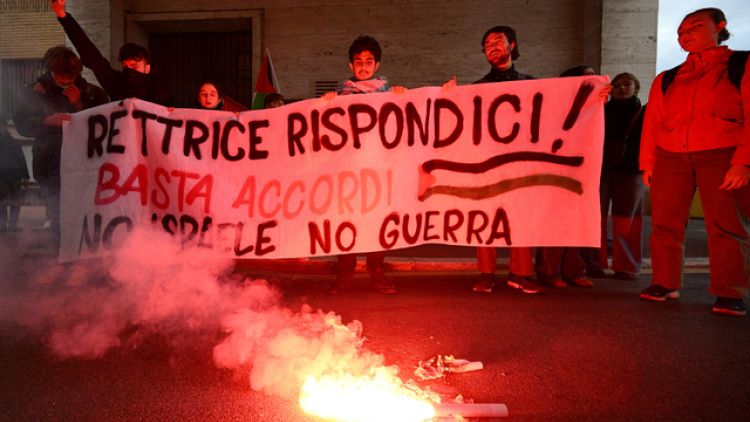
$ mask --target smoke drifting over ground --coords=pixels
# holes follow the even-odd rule
[[[306,305],[297,312],[281,306],[279,292],[263,280],[243,279],[231,274],[233,262],[212,256],[202,249],[184,249],[170,237],[152,232],[135,231],[123,244],[116,255],[102,259],[95,267],[90,263],[78,263],[79,267],[61,266],[39,272],[27,282],[25,288],[1,295],[0,302],[0,321],[11,322],[44,339],[51,352],[59,358],[98,358],[115,349],[132,345],[132,341],[155,333],[172,341],[172,347],[186,345],[185,338],[205,336],[219,340],[212,350],[215,366],[249,374],[252,389],[293,398],[307,377],[335,372],[366,373],[369,368],[382,365],[382,356],[362,350],[361,325],[356,321],[344,326],[335,314],[327,314]]]

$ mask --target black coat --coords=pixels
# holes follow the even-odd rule
[[[22,151],[21,145],[9,134],[0,132],[0,199],[5,195],[12,195],[20,190],[22,179],[28,179],[29,177],[26,161]]]
[[[482,78],[474,82],[474,84],[497,82],[513,81],[534,79],[534,77],[517,71],[513,64],[509,69],[505,70],[500,70],[494,67]]]
[[[605,106],[605,139],[604,144],[603,171],[633,174],[639,174],[639,157],[641,133],[645,111],[645,106],[641,106],[640,100],[635,96],[625,100],[610,100]]]
[[[91,69],[101,85],[112,100],[120,100],[128,98],[137,98],[166,106],[174,106],[174,96],[171,86],[168,81],[152,73],[145,74],[130,69],[116,70],[91,41],[74,18],[69,13],[63,18],[58,18],[66,34],[80,54],[82,64]]]
[[[40,77],[37,82],[27,87],[20,93],[16,110],[13,117],[17,129],[20,134],[35,139],[32,151],[33,159],[33,173],[35,180],[41,182],[53,176],[59,175],[62,140],[62,128],[58,126],[45,126],[43,122],[49,116],[56,113],[74,113],[79,111],[68,99],[63,93],[63,89],[57,86],[52,78],[51,74],[47,72]],[[81,102],[84,109],[104,104],[108,101],[107,96],[100,87],[90,84],[80,76],[74,83],[81,90]]]

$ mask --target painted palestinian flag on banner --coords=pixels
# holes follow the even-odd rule
[[[279,92],[278,87],[278,83],[271,59],[269,50],[266,49],[258,76],[253,96],[252,109],[264,109],[264,100],[267,95]]]

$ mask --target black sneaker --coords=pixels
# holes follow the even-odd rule
[[[374,289],[379,293],[389,295],[397,293],[396,287],[392,281],[385,277],[384,273],[381,271],[378,271],[370,273],[370,280]]]
[[[346,292],[352,289],[353,283],[353,273],[338,273],[333,283],[329,286],[327,290],[328,294],[335,295]]]
[[[639,277],[639,273],[634,273],[622,271],[616,271],[613,276],[614,279],[626,281],[637,281]]]
[[[603,269],[599,268],[596,268],[592,269],[588,269],[585,274],[589,277],[594,278],[606,278],[607,274],[606,273]]]
[[[562,279],[558,277],[551,277],[547,276],[543,277],[538,274],[538,283],[543,286],[548,287],[559,289],[563,289],[568,287],[568,283],[567,283]]]
[[[510,272],[507,282],[506,282],[509,287],[519,290],[524,293],[529,294],[535,294],[541,292],[541,287],[535,281],[530,278],[525,276],[521,276],[511,273]]]
[[[571,286],[576,287],[586,288],[590,288],[594,286],[594,282],[589,279],[585,277],[574,277],[572,278],[565,278],[564,281]]]
[[[666,299],[676,299],[680,296],[678,291],[674,289],[668,289],[662,286],[654,284],[643,290],[640,294],[640,298],[646,300],[662,302],[666,301]]]
[[[734,298],[722,297],[718,297],[715,303],[712,308],[712,312],[716,314],[726,315],[733,316],[746,316],[747,314],[746,307],[742,299]]]
[[[473,291],[479,293],[492,293],[495,286],[495,275],[492,273],[481,273],[479,281],[474,284],[472,288]]]

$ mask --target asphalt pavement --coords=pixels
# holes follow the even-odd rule
[[[680,300],[658,303],[640,301],[637,293],[651,282],[647,270],[636,283],[600,278],[592,289],[566,288],[529,296],[503,286],[490,295],[471,292],[476,273],[454,266],[408,268],[395,266],[403,270],[390,272],[400,292],[388,297],[371,292],[365,275],[359,273],[354,291],[340,296],[326,295],[323,289],[333,276],[324,272],[244,268],[251,278],[265,278],[281,295],[280,305],[294,312],[304,305],[340,315],[343,321],[359,320],[363,323],[366,349],[383,355],[387,364],[399,366],[402,378],[409,378],[418,362],[443,353],[485,363],[482,370],[464,374],[450,374],[443,380],[422,384],[450,396],[460,393],[467,401],[507,404],[512,420],[714,420],[719,421],[746,420],[750,407],[750,319],[716,316],[709,312],[713,299],[707,292],[708,276],[705,267],[696,266],[687,274]],[[74,421],[144,420],[173,421],[314,421],[300,411],[295,399],[252,391],[247,380],[212,364],[212,349],[221,332],[210,336],[186,333],[180,347],[168,342],[158,330],[142,338],[137,347],[114,347],[97,359],[57,359],[51,352],[45,330],[31,331],[9,314],[0,326],[0,421]],[[53,260],[40,219],[25,218],[23,231],[0,234],[0,262],[4,273],[0,297],[10,302],[32,287],[39,272]],[[89,286],[67,286],[64,277],[45,289],[55,293],[108,288],[103,280],[89,279]],[[449,251],[445,257],[427,257],[431,263],[453,263],[463,257]],[[391,262],[422,262],[422,256],[388,257]],[[40,315],[49,302],[39,302]],[[468,261],[473,251],[461,250]]]

